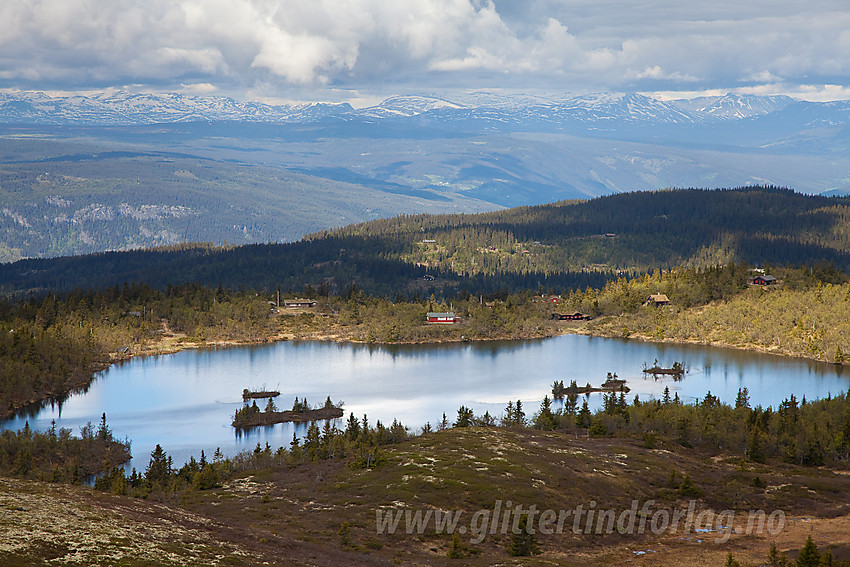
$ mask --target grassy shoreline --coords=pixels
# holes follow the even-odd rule
[[[802,291],[776,290],[768,292],[749,290],[730,299],[685,309],[670,307],[660,309],[653,313],[637,312],[599,318],[578,332],[584,334],[659,343],[703,345],[754,352],[841,366],[850,363],[850,302],[846,299],[850,293],[850,283]],[[788,305],[802,306],[795,310],[787,309]]]
[[[789,359],[795,359],[842,366],[848,363],[836,363],[800,354],[782,352],[777,349],[754,344],[743,344],[688,338],[658,338],[650,335],[632,334],[626,338],[616,332],[608,332],[595,328],[593,329],[577,329],[572,332],[563,334],[573,334],[592,337],[611,338],[655,344],[669,344],[703,346],[763,354],[767,354]]]
[[[385,345],[406,345],[535,340],[573,333],[573,329],[566,329],[567,325],[575,328],[577,324],[546,324],[550,322],[541,318],[534,320],[542,326],[537,331],[524,333],[491,331],[488,336],[467,336],[468,327],[461,324],[454,326],[419,325],[420,329],[434,330],[440,333],[426,336],[400,338],[393,340],[382,338],[368,338],[368,325],[342,326],[336,321],[332,321],[324,327],[316,328],[297,328],[284,331],[276,330],[260,336],[247,337],[243,336],[235,336],[198,340],[183,333],[164,333],[158,342],[147,341],[133,344],[129,353],[122,355],[110,352],[110,365],[132,358],[176,353],[189,349],[199,349],[270,344],[287,341],[310,341],[358,344]],[[278,317],[294,318],[315,313],[308,310],[297,310]]]
[[[705,346],[766,354],[787,358],[804,360],[842,366],[848,364],[847,360],[838,362],[800,352],[792,352],[773,346],[708,339],[654,336],[648,333],[631,333],[626,337],[616,326],[622,317],[615,315],[600,317],[590,322],[563,323],[542,333],[525,336],[509,334],[472,338],[457,335],[392,341],[380,340],[369,341],[357,337],[355,333],[348,334],[315,332],[303,333],[277,333],[259,338],[235,338],[197,342],[188,339],[169,342],[165,345],[160,343],[135,345],[132,353],[122,356],[110,353],[111,361],[99,370],[104,370],[112,365],[132,358],[172,354],[191,349],[211,349],[268,344],[289,341],[309,341],[364,345],[418,345],[508,341],[540,340],[559,336],[570,335],[621,339],[659,344],[676,344]]]

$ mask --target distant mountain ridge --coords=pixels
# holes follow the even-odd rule
[[[456,98],[420,95],[391,97],[374,106],[357,109],[346,103],[314,103],[299,105],[271,105],[258,102],[241,102],[225,97],[189,96],[175,93],[141,94],[114,92],[85,96],[51,96],[38,92],[0,92],[0,123],[39,125],[140,125],[162,123],[222,121],[274,123],[305,123],[329,121],[358,121],[424,119],[434,123],[474,120],[501,124],[534,123],[596,123],[600,125],[633,124],[661,125],[670,124],[709,124],[752,119],[796,107],[816,116],[820,124],[847,124],[850,119],[850,101],[813,103],[796,100],[786,96],[764,96],[733,94],[684,100],[662,100],[640,94],[607,93],[549,98],[532,95],[497,95],[490,93],[467,93]]]
[[[275,105],[253,102],[241,102],[225,97],[209,97],[189,96],[175,93],[153,94],[136,94],[124,92],[103,93],[90,96],[52,96],[39,92],[22,92],[18,93],[0,93],[0,123],[40,124],[45,125],[135,125],[207,121],[235,121],[258,122],[307,121],[353,110],[349,104],[317,103],[297,106]]]

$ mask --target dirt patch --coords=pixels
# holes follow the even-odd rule
[[[155,503],[109,496],[83,488],[6,479],[0,479],[0,563],[10,565],[50,561],[69,565],[130,564],[194,565],[200,562],[211,565],[251,564],[250,555],[243,547],[220,538],[214,522],[196,514]]]

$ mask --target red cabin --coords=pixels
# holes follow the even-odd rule
[[[427,315],[427,323],[449,324],[453,324],[458,321],[458,319],[453,312],[442,313],[432,312],[428,312]]]
[[[763,286],[772,285],[776,284],[777,280],[774,276],[768,275],[759,275],[754,277],[752,281],[753,284]]]

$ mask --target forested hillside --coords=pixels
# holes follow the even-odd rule
[[[356,236],[403,240],[434,240],[433,245],[412,246],[402,258],[465,274],[522,273],[536,271],[548,274],[570,269],[599,268],[618,270],[643,270],[672,265],[707,265],[736,261],[802,264],[818,259],[847,265],[850,239],[847,229],[850,200],[809,196],[770,186],[727,190],[676,190],[626,193],[582,202],[572,201],[472,215],[424,215],[395,217],[318,233],[317,238]]]
[[[478,293],[540,288],[564,291],[581,287],[601,287],[607,280],[632,276],[674,266],[708,266],[733,262],[782,265],[827,262],[844,272],[850,269],[850,199],[811,196],[769,186],[725,190],[675,190],[627,193],[583,201],[572,201],[472,215],[412,215],[379,220],[313,234],[296,243],[226,247],[191,245],[55,259],[26,260],[0,266],[0,289],[8,293],[23,290],[93,288],[130,282],[144,282],[158,288],[189,282],[240,289],[301,290],[308,284],[329,294],[342,293],[353,284],[370,293],[392,296],[456,295],[460,289]]]

